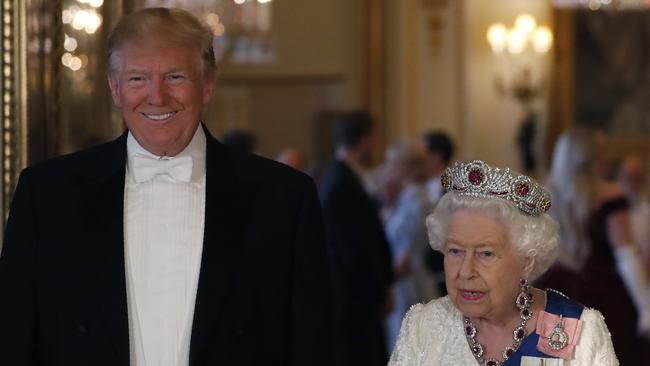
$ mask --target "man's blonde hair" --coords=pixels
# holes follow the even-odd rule
[[[161,8],[146,8],[126,15],[121,18],[111,33],[108,40],[108,76],[114,76],[120,69],[120,54],[125,45],[132,42],[152,42],[156,44],[186,48],[190,47],[196,49],[201,56],[203,75],[211,78],[216,72],[216,63],[213,48],[213,35],[211,30],[190,13],[184,10],[175,8]]]

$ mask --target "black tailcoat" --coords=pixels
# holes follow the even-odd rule
[[[190,347],[190,366],[211,365],[332,365],[330,288],[320,209],[314,184],[308,176],[274,162],[226,147],[210,136],[207,131],[205,233]],[[123,228],[126,151],[126,133],[115,141],[87,150],[47,161],[26,169],[22,172],[11,207],[0,262],[0,365],[31,366],[116,366],[129,365],[129,337],[124,255],[124,232]]]

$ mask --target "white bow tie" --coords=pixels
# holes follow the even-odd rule
[[[188,156],[171,158],[169,159],[158,159],[142,155],[135,155],[133,159],[133,165],[132,169],[134,178],[137,184],[150,180],[159,175],[168,175],[177,181],[190,182],[192,171],[192,158]]]

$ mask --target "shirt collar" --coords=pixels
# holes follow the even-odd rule
[[[133,158],[137,155],[142,155],[157,159],[175,159],[173,158],[188,156],[192,158],[192,170],[191,181],[195,182],[205,175],[206,169],[205,165],[206,159],[206,137],[201,124],[199,124],[195,133],[189,144],[180,153],[173,157],[161,157],[150,152],[140,145],[130,131],[128,132],[127,141],[127,178],[130,182],[134,182],[133,178],[133,174],[128,167],[133,165]]]

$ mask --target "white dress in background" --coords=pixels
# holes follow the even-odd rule
[[[395,208],[386,223],[386,234],[394,261],[399,261],[404,255],[410,255],[410,273],[404,277],[398,279],[393,285],[395,292],[395,307],[385,321],[388,351],[391,352],[396,341],[400,328],[401,322],[409,308],[414,304],[439,297],[432,273],[428,270],[424,261],[427,254],[432,251],[427,237],[426,216],[431,212],[431,205],[428,199],[426,185],[414,184],[405,188],[400,194]]]
[[[447,296],[424,304],[418,304],[412,307],[404,319],[394,351],[389,362],[389,366],[473,366],[478,365],[469,347],[464,334],[462,315]],[[530,359],[522,361],[521,365],[570,366],[615,366],[620,365],[615,355],[609,332],[601,314],[596,310],[585,307],[580,318],[583,323],[579,341],[576,347],[573,360],[554,359],[531,363]]]

